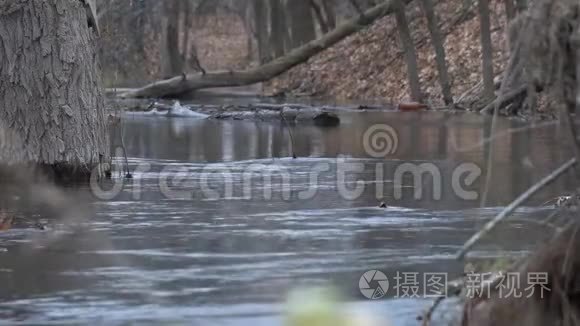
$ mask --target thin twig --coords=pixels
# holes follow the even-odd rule
[[[129,168],[128,158],[126,148],[124,142],[124,125],[122,121],[121,122],[121,131],[120,135],[121,145],[123,152],[125,163],[125,169],[126,171],[125,178],[130,179],[132,178],[132,175]]]
[[[280,112],[280,114],[283,120],[286,125],[287,129],[288,130],[291,142],[291,148],[292,158],[295,159],[297,158],[295,151],[295,144],[293,134],[289,123],[284,115],[283,108]]]
[[[457,259],[459,260],[463,259],[466,253],[484,236],[492,230],[503,220],[516,209],[538,191],[542,189],[545,186],[552,182],[569,169],[574,166],[577,162],[576,158],[572,158],[550,174],[531,187],[509,205],[493,219],[489,222],[478,232],[469,239],[463,246],[457,255]]]
[[[439,305],[446,297],[447,296],[440,296],[435,299],[430,308],[426,311],[422,317],[423,321],[422,322],[422,326],[429,326],[433,314],[435,310]]]
[[[484,191],[479,205],[483,208],[486,204],[488,193],[491,186],[491,181],[492,177],[494,156],[493,157],[494,150],[494,146],[495,142],[491,140],[486,165],[487,170],[485,182]],[[493,138],[493,135],[497,126],[497,123],[499,111],[499,105],[496,104],[491,124],[490,133]]]

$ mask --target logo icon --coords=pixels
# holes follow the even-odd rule
[[[388,290],[389,286],[389,282],[386,275],[382,272],[377,270],[371,270],[366,272],[360,277],[359,282],[359,288],[362,294],[368,299],[375,300],[380,299],[385,296]]]
[[[398,134],[394,128],[385,124],[375,124],[365,131],[363,138],[363,146],[366,153],[375,158],[383,158],[396,152],[399,144]]]

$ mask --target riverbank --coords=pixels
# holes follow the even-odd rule
[[[318,96],[335,98],[340,100],[371,99],[396,103],[409,100],[409,93],[406,66],[399,44],[395,18],[390,16],[380,20],[367,29],[348,38],[312,58],[305,64],[298,66],[266,84],[266,92],[270,94],[285,94],[291,96]],[[477,17],[475,3],[465,11],[461,0],[444,0],[436,3],[436,12],[439,18],[441,29],[446,38],[444,43],[454,97],[457,99],[479,83],[481,79],[481,53],[479,21]],[[436,68],[434,52],[430,42],[426,21],[418,2],[408,6],[407,11],[410,27],[417,51],[421,86],[428,103],[435,106],[443,104]],[[503,1],[493,0],[490,5],[491,13],[492,44],[494,45],[494,70],[497,76],[503,71],[507,57],[506,22]]]
[[[402,103],[356,104],[352,102],[325,102],[321,100],[308,98],[300,98],[288,99],[276,97],[266,97],[251,93],[215,94],[210,92],[194,100],[185,100],[180,104],[184,110],[177,114],[170,112],[174,102],[173,100],[135,99],[125,99],[112,96],[107,98],[107,108],[110,120],[117,121],[124,114],[163,117],[191,117],[202,118],[217,120],[270,121],[282,121],[288,123],[314,123],[314,119],[322,115],[325,121],[328,113],[332,120],[340,119],[341,114],[353,114],[373,112],[397,113],[404,114],[410,111],[415,112],[420,111],[444,113],[476,113],[464,110],[442,106],[436,108],[408,103]],[[510,119],[529,121],[555,120],[555,115],[549,112],[544,112],[533,115],[527,115],[509,116]],[[337,123],[329,121],[332,126]]]

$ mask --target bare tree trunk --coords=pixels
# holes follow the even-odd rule
[[[183,22],[182,29],[183,27],[182,36],[182,40],[181,51],[184,62],[185,61],[190,58],[191,53],[190,52],[190,42],[192,35],[193,20],[192,18],[193,14],[193,9],[190,0],[184,0],[179,4],[183,7],[181,9],[183,16]]]
[[[289,14],[290,20],[291,34],[292,48],[296,48],[303,45],[316,38],[316,33],[312,11],[308,0],[292,0],[287,2],[287,10]]]
[[[526,10],[528,6],[527,1],[528,0],[516,0],[516,11],[518,12],[522,12]]]
[[[336,14],[335,10],[336,2],[335,0],[321,0],[322,6],[325,13],[327,23],[330,30],[336,28]]]
[[[268,41],[268,10],[267,3],[263,0],[253,0],[254,15],[255,21],[257,40],[259,58],[259,62],[263,64],[264,63],[270,61],[270,53]]]
[[[320,27],[320,29],[323,34],[327,33],[330,29],[326,21],[326,18],[320,5],[314,0],[309,0],[311,8],[312,8],[315,14],[316,20],[317,20]]]
[[[405,12],[405,6],[398,0],[394,1],[396,6],[395,13],[401,44],[405,55],[411,98],[415,101],[421,102],[423,100],[422,95],[418,70],[417,58],[415,49]]]
[[[163,70],[163,76],[167,77],[182,73],[184,71],[183,58],[180,49],[179,25],[180,17],[180,0],[166,0],[164,6],[166,25],[163,41],[164,41],[162,54]]]
[[[357,14],[362,15],[364,10],[363,9],[360,5],[357,0],[349,0],[349,2],[351,5],[355,10]]]
[[[482,57],[482,67],[484,90],[483,95],[490,99],[494,97],[495,86],[494,88],[493,56],[493,52],[491,40],[491,31],[489,1],[487,0],[478,0],[481,31]]]
[[[0,83],[0,161],[4,164],[33,164],[47,167],[58,173],[72,174],[76,177],[86,177],[99,162],[108,162],[110,155],[108,134],[104,109],[103,95],[97,62],[94,34],[87,25],[87,14],[81,1],[67,0],[29,0],[21,1],[0,2]]]
[[[514,0],[504,0],[505,9],[508,22],[509,21],[510,21],[515,17],[516,11]]]
[[[284,10],[284,7],[280,0],[270,0],[270,21],[271,29],[269,41],[270,45],[272,49],[273,58],[277,58],[283,56],[285,53],[285,46],[288,42],[288,32],[286,22],[286,14]]]
[[[261,66],[243,71],[232,72],[209,73],[204,76],[190,74],[184,79],[182,75],[173,78],[156,82],[135,90],[131,90],[121,95],[123,97],[151,97],[155,98],[175,96],[199,89],[217,87],[225,87],[249,85],[271,79],[283,73],[342,40],[369,25],[375,21],[394,12],[394,0],[388,0],[364,12],[363,16],[354,18],[345,22],[332,31],[318,39],[310,42],[290,52],[286,55]],[[405,4],[411,0],[404,0]]]
[[[445,104],[448,105],[453,105],[453,96],[452,96],[450,79],[448,73],[446,61],[446,56],[442,37],[440,32],[437,18],[435,14],[434,7],[432,0],[422,0],[421,3],[426,16],[431,37],[436,56],[436,61],[440,83]]]

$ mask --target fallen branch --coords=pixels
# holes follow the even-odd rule
[[[125,98],[134,97],[140,98],[145,97],[156,98],[176,96],[188,92],[205,88],[242,86],[267,81],[306,61],[310,58],[374,22],[375,21],[394,12],[395,0],[388,0],[364,12],[364,14],[345,22],[332,31],[319,38],[291,51],[286,55],[258,67],[242,71],[219,72],[215,73],[182,75],[150,84],[138,89],[120,95]],[[411,0],[403,0],[404,5],[408,4]]]
[[[430,307],[421,318],[422,320],[422,326],[429,326],[431,321],[432,316],[434,312],[441,302],[445,299],[446,299],[446,296],[440,296],[435,299]]]
[[[479,111],[482,113],[487,113],[493,110],[497,104],[498,108],[500,108],[505,104],[513,100],[527,91],[528,87],[527,85],[522,85],[517,88],[511,91],[509,91],[498,97],[487,105]]]
[[[493,219],[489,222],[478,232],[469,239],[463,246],[457,255],[457,259],[459,260],[463,259],[466,253],[489,232],[494,229],[497,225],[522,204],[538,191],[548,184],[552,182],[569,169],[574,166],[577,162],[576,158],[572,158],[550,174],[531,187],[509,205]]]
[[[455,297],[460,296],[465,287],[463,278],[448,282],[447,287],[445,294],[443,294],[435,298],[431,305],[422,315],[418,316],[418,320],[422,320],[422,326],[429,326],[433,315],[438,306],[446,299],[450,297]]]

